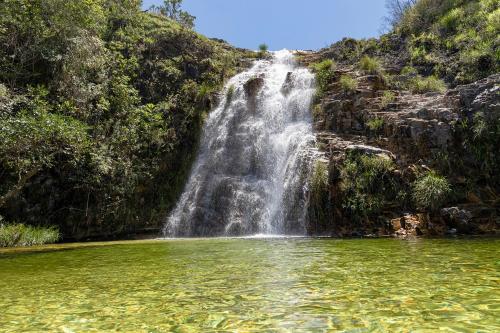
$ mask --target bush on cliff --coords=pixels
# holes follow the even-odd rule
[[[417,207],[428,210],[434,211],[442,207],[442,206],[446,201],[451,191],[451,187],[447,180],[447,179],[432,172],[430,172],[419,179],[414,183],[412,195],[414,201]]]
[[[361,155],[352,151],[348,156],[342,167],[341,172],[342,185],[341,186],[343,202],[342,206],[352,218],[359,221],[369,216],[379,213],[386,201],[391,200],[396,194],[397,187],[392,172],[395,168],[393,161],[389,158],[376,156]]]
[[[438,78],[433,76],[425,77],[417,76],[409,81],[408,85],[410,90],[414,93],[421,94],[429,92],[438,92],[443,93],[447,89],[446,85],[443,81]]]
[[[396,95],[394,92],[390,91],[384,91],[382,96],[381,99],[381,104],[382,108],[386,108],[389,104],[393,103],[396,99]]]
[[[357,80],[351,76],[346,74],[347,75],[342,75],[339,81],[340,85],[341,88],[344,93],[351,93],[357,90],[358,84]]]
[[[315,74],[316,80],[316,99],[323,97],[328,90],[329,89],[329,85],[332,81],[334,77],[334,73],[333,71],[335,67],[335,63],[330,59],[326,59],[318,63],[315,63],[310,66]]]
[[[329,176],[328,171],[328,164],[323,161],[317,161],[314,166],[310,182],[311,186],[311,193],[309,206],[310,214],[313,224],[318,225],[325,225],[328,221],[327,209],[328,205]]]
[[[378,59],[365,55],[360,61],[359,66],[362,70],[369,74],[375,75],[379,75],[382,74],[382,66],[379,61]]]

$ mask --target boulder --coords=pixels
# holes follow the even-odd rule
[[[249,79],[244,85],[244,90],[248,98],[255,98],[264,84],[264,79],[261,77],[256,77]]]
[[[283,84],[281,90],[282,94],[286,96],[287,95],[290,93],[293,88],[293,81],[294,79],[293,72],[288,72],[284,83]]]
[[[466,233],[470,232],[471,228],[471,224],[470,223],[473,217],[471,213],[465,209],[461,209],[457,207],[452,207],[448,208],[444,208],[440,210],[441,215],[447,224],[451,228],[455,228],[460,233]]]

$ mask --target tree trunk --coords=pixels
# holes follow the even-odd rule
[[[31,170],[20,178],[16,185],[4,195],[0,197],[0,207],[3,207],[9,199],[16,197],[22,190],[28,181],[33,177],[39,172],[39,168],[36,168]]]

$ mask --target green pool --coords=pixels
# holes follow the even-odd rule
[[[436,332],[439,328],[446,332],[500,332],[500,240],[491,239],[402,241],[391,239],[357,240],[291,239],[207,239],[152,241],[99,244],[78,244],[48,248],[44,251],[0,250],[0,332],[102,332],[327,332],[334,331],[357,332]]]

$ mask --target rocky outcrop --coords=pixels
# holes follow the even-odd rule
[[[243,86],[245,93],[247,97],[247,104],[248,108],[251,113],[255,113],[256,108],[257,104],[257,98],[258,94],[264,85],[264,78],[262,77],[256,77],[249,79]]]
[[[244,90],[248,98],[255,98],[262,87],[263,87],[264,83],[264,78],[262,77],[256,77],[249,79],[244,85]]]
[[[486,123],[500,123],[500,74],[496,74],[471,84],[456,87],[443,93],[416,94],[400,90],[388,90],[380,76],[365,75],[350,65],[335,69],[334,77],[348,74],[356,79],[358,86],[354,92],[345,93],[337,80],[331,83],[327,93],[319,102],[319,116],[314,117],[318,146],[330,159],[330,191],[329,195],[331,234],[341,236],[356,234],[394,235],[402,238],[450,234],[470,234],[497,233],[500,228],[500,185],[497,178],[491,175],[481,178],[478,157],[472,154],[475,131],[481,131],[471,126],[479,115]],[[344,161],[352,151],[369,156],[377,155],[395,161],[396,168],[393,172],[393,179],[406,185],[405,191],[410,189],[418,174],[430,169],[443,168],[440,164],[447,164],[445,173],[455,191],[448,202],[454,205],[437,212],[418,211],[407,198],[405,202],[385,202],[378,216],[367,216],[363,222],[354,226],[342,203],[342,180],[340,174]],[[491,145],[484,150],[489,157],[494,149]],[[473,178],[475,182],[473,188],[466,188]],[[309,57],[313,60],[314,54],[306,54],[302,59]]]

